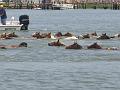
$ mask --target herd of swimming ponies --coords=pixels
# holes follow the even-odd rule
[[[31,37],[28,38],[37,39],[45,39],[43,38],[50,39],[56,39],[57,41],[52,42],[48,43],[48,46],[64,46],[66,50],[67,49],[84,49],[82,46],[77,43],[77,40],[85,39],[89,39],[104,40],[116,38],[120,38],[120,34],[112,35],[114,36],[109,36],[105,33],[101,35],[99,35],[95,32],[82,35],[78,36],[75,35],[69,32],[68,32],[64,34],[60,33],[62,32],[57,32],[57,33],[53,35],[51,32],[45,33],[36,32],[32,34]],[[92,44],[88,46],[87,45],[87,49],[96,49],[111,50],[120,50],[119,48],[115,47],[103,48],[98,44],[96,43],[98,42],[96,42]],[[0,34],[0,39],[2,40],[11,39],[18,38],[21,36],[16,35],[15,32],[11,32],[13,33],[4,33]],[[0,45],[1,50],[2,49],[13,48],[23,47],[27,47],[27,43],[25,42],[23,42],[18,45],[10,45],[12,46]],[[75,42],[71,45],[66,46],[64,43],[60,42],[60,39],[71,40],[75,40]]]

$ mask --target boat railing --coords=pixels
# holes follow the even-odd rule
[[[19,21],[6,21],[6,25],[19,25],[20,24]]]

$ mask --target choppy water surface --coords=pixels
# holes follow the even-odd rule
[[[14,16],[17,20],[21,14],[28,14],[30,18],[30,23],[28,31],[15,31],[21,38],[14,39],[10,40],[0,40],[0,44],[10,45],[13,44],[18,44],[23,41],[27,42],[29,46],[28,48],[0,50],[0,90],[97,90],[95,89],[102,90],[119,90],[120,88],[120,61],[120,51],[93,50],[65,50],[64,47],[49,47],[47,43],[53,41],[45,39],[41,40],[27,39],[21,37],[30,37],[32,33],[37,31],[44,32],[50,32],[55,33],[59,31],[63,33],[70,31],[76,35],[84,34],[88,32],[92,32],[96,31],[98,34],[105,33],[105,32],[109,35],[113,35],[120,32],[120,11],[106,10],[62,10],[58,11],[46,10],[28,10],[7,10],[8,18],[10,21],[10,17]],[[78,43],[83,46],[91,45],[93,42],[97,42],[104,47],[111,47],[115,46],[120,48],[120,39],[115,39],[111,40],[78,40]],[[67,45],[74,43],[73,41],[60,40]],[[5,32],[10,32],[9,30]]]

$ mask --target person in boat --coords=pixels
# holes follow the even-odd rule
[[[0,5],[0,11],[1,21],[2,25],[6,25],[6,23],[7,15],[5,10],[3,6],[4,5]]]
[[[64,44],[59,41],[59,40],[58,38],[57,42],[54,42],[48,43],[48,46],[66,46]]]
[[[14,48],[27,47],[28,47],[27,43],[25,42],[23,42],[18,45],[12,45],[8,46],[4,45],[0,45],[0,49],[3,49]]]
[[[65,49],[82,49],[82,46],[80,45],[76,42],[73,43],[75,44],[70,45],[65,47]]]
[[[86,47],[89,49],[102,49],[102,47],[96,43],[94,43],[91,45]]]

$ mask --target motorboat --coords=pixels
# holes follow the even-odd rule
[[[52,9],[55,10],[62,10],[61,6],[58,4],[54,4],[53,6],[52,4]]]
[[[53,4],[52,6],[53,10],[60,10],[69,9],[73,9],[74,7],[74,5],[72,4]]]
[[[26,15],[22,15],[19,17],[19,21],[15,20],[14,16],[13,18],[12,16],[10,21],[6,21],[6,25],[4,25],[0,24],[0,30],[28,30],[29,18],[30,17]]]
[[[62,9],[73,9],[74,7],[74,5],[72,4],[61,4]]]
[[[0,24],[0,30],[21,30],[21,28],[23,24],[20,24],[19,21],[6,21],[6,25],[4,25]]]

